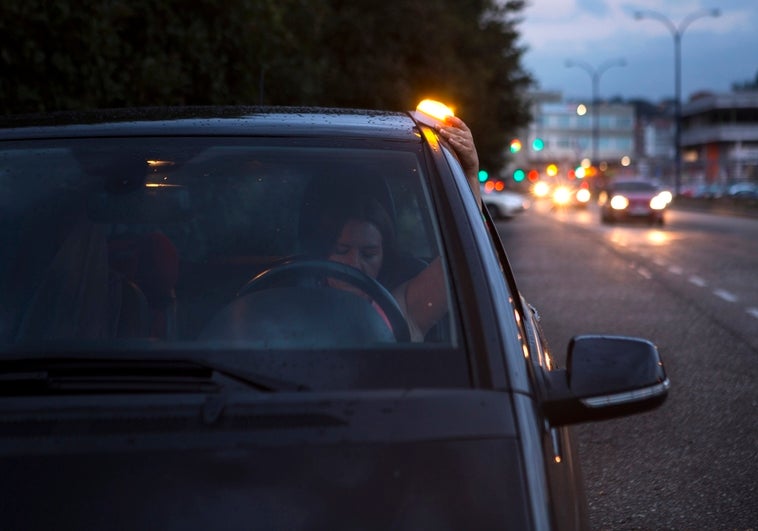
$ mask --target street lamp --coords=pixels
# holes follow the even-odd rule
[[[598,90],[600,78],[605,71],[611,67],[616,66],[625,66],[626,62],[623,58],[606,61],[596,68],[585,62],[569,60],[566,61],[566,67],[578,67],[584,70],[590,75],[592,83],[592,94],[591,98],[592,104],[592,163],[596,165],[598,156],[598,138],[599,134],[598,117]]]
[[[675,159],[675,195],[679,194],[681,182],[681,71],[681,38],[686,28],[696,19],[707,17],[718,17],[721,13],[719,8],[699,10],[688,15],[682,19],[678,26],[663,14],[651,10],[637,11],[633,14],[636,20],[649,19],[654,19],[663,23],[671,33],[674,39],[675,57],[675,135],[674,141]]]

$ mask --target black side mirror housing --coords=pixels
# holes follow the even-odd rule
[[[661,358],[655,345],[644,339],[619,336],[585,335],[573,337],[569,344],[566,369],[553,370],[548,373],[544,405],[544,412],[553,426],[608,419],[646,411],[660,406],[666,399],[670,385]]]

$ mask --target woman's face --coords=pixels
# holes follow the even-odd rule
[[[351,219],[345,224],[336,241],[329,256],[329,260],[346,264],[358,269],[371,278],[377,278],[383,262],[383,245],[382,236],[378,228],[370,222]]]

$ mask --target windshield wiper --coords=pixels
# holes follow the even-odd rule
[[[212,377],[216,373],[261,391],[269,392],[307,390],[305,386],[200,360],[190,359],[100,359],[64,357],[44,358],[33,358],[5,360],[0,363],[0,396],[99,393],[163,393],[186,392],[217,392],[224,386]]]
[[[250,386],[255,387],[263,391],[306,391],[310,389],[305,385],[278,379],[269,377],[261,374],[245,371],[235,368],[231,368],[216,362],[210,363],[204,360],[192,360],[192,363],[205,367],[225,376],[239,381]]]

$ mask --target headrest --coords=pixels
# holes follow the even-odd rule
[[[121,273],[134,282],[141,288],[151,305],[172,299],[179,272],[179,262],[178,251],[170,239],[160,232],[152,232],[147,234],[109,241],[109,264],[111,268]]]

